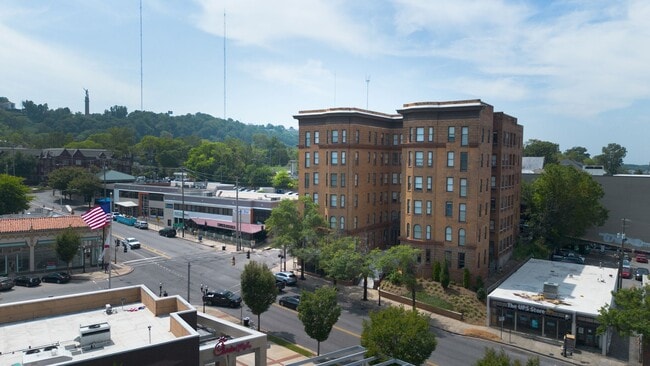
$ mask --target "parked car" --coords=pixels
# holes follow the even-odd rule
[[[642,253],[640,253],[636,255],[636,262],[641,263],[648,263],[648,259],[646,255]]]
[[[291,295],[287,296],[284,296],[280,298],[279,303],[280,305],[291,309],[296,310],[300,303],[300,296],[298,295]]]
[[[139,241],[135,238],[131,237],[129,238],[125,238],[123,242],[123,244],[124,246],[129,248],[130,249],[139,249],[141,245]]]
[[[65,283],[69,282],[71,280],[71,276],[68,273],[64,272],[53,272],[55,273],[50,273],[45,275],[41,277],[42,282],[49,283],[59,283],[57,284]]]
[[[240,296],[228,290],[218,290],[207,292],[203,297],[203,302],[208,305],[225,306],[229,307],[236,308],[240,306],[242,300]]]
[[[42,280],[37,277],[21,276],[14,278],[14,284],[18,286],[32,287],[39,286]]]
[[[621,273],[621,277],[624,278],[628,279],[632,277],[632,272],[631,267],[627,266],[623,266],[622,269]]]
[[[148,229],[148,225],[147,221],[139,220],[135,222],[134,225],[135,228],[144,229]]]
[[[14,286],[14,282],[11,278],[5,277],[0,277],[0,291],[4,291],[12,289]]]
[[[648,276],[646,275],[650,274],[650,270],[646,268],[637,268],[635,271],[635,279],[638,281],[642,281],[644,276]]]
[[[164,228],[159,230],[159,235],[171,238],[176,237],[177,232],[176,231],[173,227],[166,227]]]
[[[295,286],[297,283],[297,278],[294,273],[290,271],[285,271],[287,272],[279,272],[275,274],[276,281],[277,280],[282,281],[288,286]]]

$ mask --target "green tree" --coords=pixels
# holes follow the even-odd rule
[[[341,313],[341,307],[337,301],[337,292],[335,288],[331,287],[321,287],[312,292],[302,292],[298,309],[298,317],[303,324],[305,332],[313,339],[317,340],[317,354],[320,355],[320,343],[328,339],[330,333],[332,328],[339,318]]]
[[[67,189],[71,192],[76,193],[84,197],[84,202],[88,202],[89,208],[96,194],[102,190],[102,185],[100,180],[94,175],[84,171],[83,174],[77,176],[72,179],[69,183]]]
[[[245,266],[241,276],[241,283],[242,299],[254,315],[257,315],[257,330],[260,331],[260,318],[262,313],[267,311],[271,305],[275,302],[278,292],[275,282],[275,278],[272,272],[265,264],[254,261],[249,261]]]
[[[318,206],[308,197],[304,196],[297,200],[282,200],[277,207],[273,209],[270,216],[265,222],[271,238],[273,246],[283,249],[283,253],[289,252],[301,261],[301,279],[304,279],[304,273],[305,261],[311,260],[316,258],[318,254],[318,250],[317,246],[326,231],[326,223],[324,219],[318,211]]]
[[[469,289],[471,285],[472,276],[468,268],[465,268],[463,272],[463,287],[467,289]]]
[[[523,154],[526,157],[544,157],[544,166],[551,164],[555,164],[559,162],[558,158],[560,154],[559,145],[551,142],[534,139],[529,139],[525,144]]]
[[[373,259],[373,266],[380,269],[383,274],[392,282],[398,284],[404,284],[411,293],[412,297],[412,306],[414,311],[416,308],[416,292],[418,287],[417,283],[416,272],[417,260],[420,250],[408,245],[396,245],[383,252],[378,252]]]
[[[71,262],[75,256],[79,251],[81,243],[81,238],[75,229],[70,227],[65,229],[60,233],[56,236],[55,245],[55,250],[60,260],[66,262],[69,268]]]
[[[594,157],[594,158],[598,163],[603,165],[605,170],[608,175],[613,175],[619,173],[620,168],[623,164],[623,160],[626,156],[627,152],[626,148],[618,144],[614,143],[610,143],[605,147],[602,148],[602,154]]]
[[[429,319],[426,315],[410,310],[406,310],[401,306],[392,306],[369,314],[369,320],[363,320],[363,329],[361,337],[361,345],[366,348],[367,357],[376,356],[382,360],[393,358],[408,362],[415,365],[422,365],[435,349],[437,343],[434,333],[429,330]]]
[[[441,272],[440,281],[441,285],[443,289],[447,289],[449,287],[450,281],[449,264],[447,260],[445,259],[443,263]]]
[[[527,196],[529,200],[526,204],[528,211],[529,221],[534,237],[540,240],[552,249],[564,246],[570,239],[583,236],[588,227],[603,225],[608,216],[608,212],[600,202],[604,194],[602,187],[589,174],[567,166],[551,165],[546,167],[544,172],[531,185],[531,194]]]
[[[335,280],[353,280],[360,277],[363,278],[364,293],[363,300],[367,301],[367,286],[368,284],[367,277],[373,274],[371,258],[375,255],[369,253],[368,248],[364,248],[360,243],[358,237],[344,236],[346,237],[326,237],[320,247],[319,265],[326,273],[331,278]]]
[[[583,163],[589,159],[590,159],[590,155],[585,147],[576,146],[566,150],[564,153],[564,157],[568,159],[582,163]]]
[[[289,172],[285,170],[281,170],[277,172],[273,178],[273,182],[272,183],[274,188],[283,189],[288,189],[291,185],[293,180],[289,174]]]
[[[642,335],[646,347],[650,342],[650,302],[647,298],[647,294],[650,289],[650,285],[643,287],[622,288],[617,291],[612,293],[614,300],[615,306],[611,306],[607,304],[600,309],[597,319],[599,326],[597,330],[597,334],[602,334],[612,327],[619,333],[626,336],[638,335]]]
[[[0,215],[16,213],[29,209],[29,203],[32,198],[29,194],[30,191],[28,187],[23,184],[24,178],[4,174],[0,174]]]
[[[78,167],[64,167],[55,170],[51,172],[48,176],[48,185],[53,189],[61,191],[62,194],[67,195],[71,195],[69,184],[76,178],[84,175],[89,173],[85,169]]]
[[[484,357],[476,362],[474,365],[477,366],[518,366],[522,363],[516,359],[512,361],[502,348],[499,352],[492,348],[486,348],[485,351]],[[536,356],[532,356],[534,357],[529,357],[525,365],[528,366],[540,366],[540,359]]]

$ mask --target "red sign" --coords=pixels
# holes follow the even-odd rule
[[[237,352],[241,352],[253,348],[249,341],[242,343],[235,344],[231,345],[226,345],[228,338],[224,337],[220,337],[217,342],[212,353],[216,356],[222,356],[231,353]]]

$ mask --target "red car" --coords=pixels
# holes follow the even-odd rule
[[[648,259],[646,255],[644,254],[637,254],[636,257],[636,261],[639,263],[648,263]]]
[[[623,279],[624,278],[628,279],[632,277],[631,267],[624,267],[626,266],[622,267],[622,271],[621,275]]]

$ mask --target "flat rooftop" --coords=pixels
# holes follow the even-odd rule
[[[0,365],[22,364],[24,351],[30,349],[42,349],[47,346],[56,345],[72,353],[73,360],[78,361],[140,347],[172,340],[178,338],[170,330],[170,315],[155,316],[141,301],[117,306],[112,308],[112,313],[108,315],[105,308],[83,311],[76,313],[19,322],[2,324],[0,328]],[[81,347],[79,342],[80,326],[87,326],[106,322],[110,327],[110,342],[99,344],[95,347]]]
[[[489,298],[528,304],[532,306],[551,308],[554,310],[591,316],[597,315],[600,307],[613,302],[611,292],[615,290],[618,270],[613,268],[577,264],[536,259],[530,259],[496,289],[489,294]],[[558,283],[558,295],[557,299],[543,297],[544,282]]]

